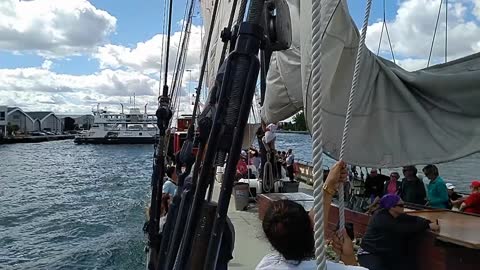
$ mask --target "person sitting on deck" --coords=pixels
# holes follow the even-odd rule
[[[246,160],[247,156],[246,152],[243,149],[241,152],[240,158],[237,164],[236,169],[236,174],[237,180],[241,179],[242,178],[248,178],[248,168]]]
[[[469,213],[480,214],[480,181],[478,180],[474,180],[471,184],[471,195],[469,195],[461,205],[460,207],[460,211],[465,211],[463,212]]]
[[[450,183],[446,183],[449,199],[449,209],[455,209],[456,207],[457,211],[461,204],[466,198],[454,191],[455,187],[454,185]]]
[[[262,223],[263,230],[272,247],[276,250],[276,253],[269,254],[264,257],[257,266],[256,270],[304,270],[316,269],[316,262],[314,256],[314,240],[313,221],[309,215],[301,205],[295,202],[287,200],[280,200],[273,202],[267,210]],[[365,268],[351,265],[358,265],[353,250],[353,243],[349,238],[345,231],[343,231],[343,241],[338,237],[334,237],[334,250],[341,255],[341,259],[346,265],[329,261],[327,261],[327,269],[332,270],[366,269]],[[345,181],[347,175],[345,163],[339,161],[331,170],[325,182],[324,195],[324,216],[328,217],[330,205],[334,194],[340,181]],[[326,217],[323,223],[328,224]]]
[[[436,231],[440,229],[438,225],[420,217],[410,216],[404,213],[404,203],[398,195],[392,194],[387,194],[381,198],[380,203],[381,209],[371,219],[368,225],[365,235],[363,236],[358,255],[358,259],[361,265],[371,270],[392,270],[399,269],[403,270],[407,269],[411,270],[415,269],[413,262],[409,259],[406,246],[410,237],[414,236],[418,233],[425,231],[429,228]]]
[[[424,174],[430,181],[427,187],[428,191],[427,196],[428,200],[427,205],[433,208],[440,208],[449,209],[449,200],[447,188],[445,183],[439,175],[438,168],[434,165],[428,165],[423,168]]]
[[[164,179],[164,181],[162,189],[162,193],[165,194],[169,194],[172,198],[175,194],[177,189],[177,177],[174,166],[171,166],[166,168],[166,176]]]
[[[405,202],[420,205],[425,205],[426,201],[426,193],[425,186],[422,180],[417,177],[417,170],[415,166],[405,166],[403,169],[403,173],[404,177],[402,180],[402,184],[400,194],[401,199]]]

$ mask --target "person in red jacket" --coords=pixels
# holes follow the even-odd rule
[[[480,214],[480,180],[473,180],[471,184],[471,188],[472,192],[465,201],[461,204],[460,209],[460,211],[465,211],[463,212],[469,213]]]

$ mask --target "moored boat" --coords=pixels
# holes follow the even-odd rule
[[[145,106],[145,113],[141,112],[139,108],[131,107],[128,113],[123,113],[123,104],[121,113],[113,113],[97,108],[97,110],[93,111],[94,118],[94,122],[91,128],[87,131],[75,137],[74,142],[78,144],[153,144],[157,139],[158,130],[156,126],[156,116],[153,114],[148,114]]]

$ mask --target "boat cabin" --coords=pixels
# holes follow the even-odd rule
[[[174,160],[175,154],[179,152],[182,148],[183,144],[187,138],[188,129],[192,121],[192,115],[182,115],[177,118],[177,123],[176,128],[173,128],[171,134],[172,137],[169,142],[168,152],[168,156]],[[198,140],[194,140],[194,145],[193,152],[196,156],[198,149]],[[198,132],[196,132],[194,136],[198,136]]]

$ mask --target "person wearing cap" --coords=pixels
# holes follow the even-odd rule
[[[451,183],[446,183],[449,199],[449,209],[458,208],[465,199],[454,190],[455,188],[455,186]]]
[[[370,173],[365,180],[365,196],[369,197],[370,199],[369,203],[373,203],[377,198],[377,200],[383,196],[384,187],[384,183],[390,179],[385,175],[379,174],[377,169],[373,168],[374,169],[371,169]]]
[[[402,180],[402,185],[400,194],[399,194],[403,201],[409,203],[423,205],[426,203],[426,196],[427,198],[424,182],[417,177],[417,170],[415,166],[406,166],[402,168],[404,177]]]
[[[423,172],[430,181],[427,187],[427,196],[428,200],[427,205],[433,208],[441,208],[448,209],[449,205],[449,200],[447,188],[445,183],[443,179],[439,175],[438,168],[434,165],[429,164],[423,168]]]
[[[423,218],[414,216],[410,216],[404,213],[404,203],[398,195],[394,194],[386,194],[380,200],[380,205],[381,209],[372,217],[369,223],[365,234],[363,237],[358,254],[358,258],[360,265],[371,270],[388,270],[405,269],[414,270],[415,263],[410,258],[408,252],[408,246],[409,240],[417,234],[425,231],[429,229],[436,231],[440,229],[437,224]]]
[[[460,211],[463,211],[467,213],[480,214],[480,180],[473,180],[471,184],[471,195],[469,195],[461,205],[460,207]]]

